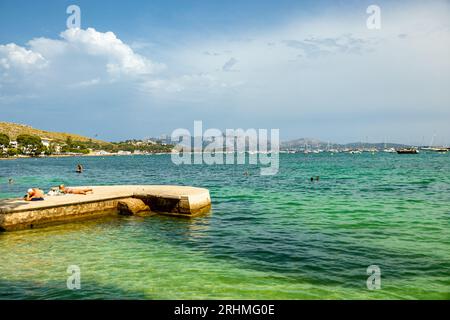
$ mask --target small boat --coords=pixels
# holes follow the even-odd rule
[[[444,153],[449,151],[449,149],[445,147],[424,147],[420,149],[424,151],[435,152]]]
[[[428,150],[434,152],[445,153],[449,151],[449,149],[448,148],[440,147],[433,147],[435,148],[431,148]]]
[[[434,140],[436,136],[436,134],[434,134],[431,140],[430,145],[426,147],[424,147],[420,148],[425,151],[436,152],[441,153],[445,153],[449,151],[450,149],[450,148],[442,146],[433,146],[434,144]]]
[[[418,152],[419,151],[415,148],[401,148],[403,149],[398,149],[395,151],[399,154],[417,154]]]

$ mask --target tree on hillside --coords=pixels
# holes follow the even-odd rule
[[[56,145],[53,143],[51,143],[46,149],[45,151],[45,155],[50,155],[56,152]]]
[[[6,155],[7,153],[6,154],[7,149],[5,149],[9,146],[10,140],[10,139],[8,135],[1,133],[0,134],[0,156],[2,157]]]
[[[67,136],[66,140],[66,144],[70,149],[72,146],[73,142],[71,137],[69,136]]]
[[[20,147],[22,153],[26,154],[30,154],[34,156],[36,156],[42,153],[46,149],[44,145],[43,145],[40,137],[33,135],[32,135],[23,134],[18,136],[16,140]]]
[[[9,146],[10,140],[9,136],[3,133],[0,133],[0,146],[7,147]]]
[[[8,156],[17,156],[20,152],[15,148],[9,148],[7,152]]]

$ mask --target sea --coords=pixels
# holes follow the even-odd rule
[[[422,153],[415,155],[402,155],[379,152],[358,154],[339,153],[301,154],[281,154],[278,174],[266,177],[260,174],[261,165],[239,164],[215,165],[175,165],[168,154],[126,156],[47,158],[32,158],[0,161],[0,198],[22,197],[31,186],[47,190],[56,185],[80,186],[141,184],[188,185],[210,189],[212,204],[211,213],[193,219],[177,218],[161,215],[142,217],[114,216],[26,230],[0,233],[0,299],[450,299],[450,154]],[[79,162],[86,170],[78,175],[74,169]]]

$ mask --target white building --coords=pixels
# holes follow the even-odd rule
[[[41,140],[42,144],[46,147],[49,147],[51,142],[53,141],[53,139],[45,138],[41,138]]]
[[[106,151],[102,150],[100,150],[94,153],[97,155],[109,155],[110,153]]]

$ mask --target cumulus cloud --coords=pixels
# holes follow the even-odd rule
[[[16,69],[23,70],[40,69],[44,68],[47,64],[46,60],[40,53],[31,51],[12,43],[5,45],[0,45],[0,67],[4,70]]]
[[[157,73],[163,69],[164,65],[159,63],[155,63],[148,59],[134,52],[131,47],[125,44],[112,32],[99,32],[92,28],[84,30],[76,28],[65,30],[60,36],[67,42],[69,48],[74,48],[93,56],[105,57],[107,61],[106,67],[108,72],[113,75],[118,75],[122,74],[129,75],[141,75]]]
[[[123,42],[112,32],[101,32],[92,28],[82,29],[75,28],[62,31],[59,39],[35,38],[27,42],[26,48],[15,44],[0,45],[0,73],[0,84],[6,85],[11,93],[21,90],[31,91],[36,90],[42,91],[45,86],[54,90],[58,88],[81,89],[103,84],[125,82],[124,88],[134,88],[150,94],[178,93],[189,89],[197,92],[203,90],[215,87],[221,88],[234,86],[236,81],[229,83],[225,80],[220,80],[209,71],[205,72],[200,71],[187,73],[164,74],[166,67],[164,63],[155,62],[149,58],[135,52],[132,47]],[[237,60],[232,58],[223,65],[223,71],[231,71]],[[12,78],[6,71],[14,69],[29,70],[28,74],[21,76],[16,72]]]
[[[68,29],[60,34],[61,39],[36,38],[29,41],[26,48],[13,43],[5,45],[0,45],[0,69],[4,78],[7,71],[25,70],[29,72],[33,72],[37,75],[64,80],[74,79],[74,83],[70,84],[84,86],[98,83],[100,78],[109,78],[109,80],[116,80],[122,77],[151,76],[160,72],[166,68],[164,64],[154,62],[148,58],[134,52],[132,48],[123,42],[112,32],[99,32],[92,28],[85,29]],[[65,77],[65,74],[70,74],[70,77]],[[86,77],[91,78],[86,81]],[[47,67],[45,71],[41,70]]]

